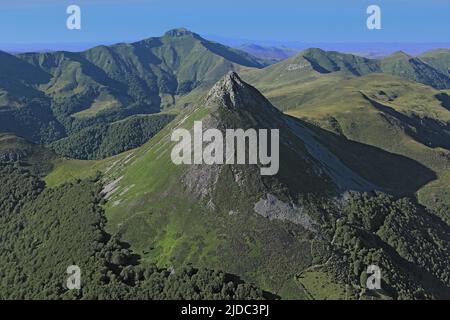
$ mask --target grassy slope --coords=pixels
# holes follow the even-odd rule
[[[436,96],[443,93],[430,87],[385,74],[374,74],[353,78],[338,72],[324,75],[310,70],[289,70],[281,63],[262,70],[250,71],[244,76],[266,95],[273,104],[289,114],[299,118],[306,118],[333,132],[337,132],[352,140],[378,147],[384,150],[416,160],[437,173],[438,179],[423,187],[418,193],[420,201],[428,205],[433,205],[436,199],[450,203],[450,198],[447,191],[450,185],[447,172],[450,165],[449,158],[450,152],[443,148],[430,146],[408,135],[404,130],[405,124],[375,108],[370,100],[380,103],[391,108],[401,114],[410,117],[414,115],[420,118],[429,118],[435,120],[443,126],[450,121],[450,113],[447,106]]]
[[[327,273],[319,271],[308,271],[297,278],[299,285],[304,288],[307,293],[308,299],[315,300],[341,300],[348,299],[348,295],[346,293],[346,289],[343,285],[334,283],[329,277]]]
[[[100,46],[78,53],[66,52],[28,53],[15,56],[0,52],[0,132],[12,132],[34,142],[47,144],[68,136],[92,125],[117,121],[131,115],[155,113],[161,110],[191,103],[197,91],[202,92],[227,72],[247,67],[262,67],[258,60],[247,53],[208,41],[193,33],[183,29],[168,31],[164,36],[152,38],[129,44],[118,44],[110,46]]]
[[[127,167],[120,182],[120,188],[107,204],[107,212],[110,230],[115,233],[119,232],[139,252],[149,261],[156,261],[161,265],[177,265],[188,262],[198,265],[215,265],[230,270],[230,262],[241,275],[242,268],[249,268],[245,274],[253,280],[262,279],[263,274],[249,274],[251,268],[247,265],[252,257],[257,258],[262,248],[254,247],[250,239],[242,239],[241,245],[248,245],[254,253],[245,258],[240,262],[241,266],[231,263],[231,258],[226,255],[233,255],[227,247],[228,238],[236,238],[242,235],[237,223],[238,217],[232,217],[230,222],[228,214],[207,212],[192,199],[187,198],[183,188],[180,184],[182,168],[174,166],[170,160],[168,135],[169,131],[164,129],[159,135],[135,153],[136,160]],[[187,127],[192,126],[194,119],[202,119],[205,111],[201,110],[191,116],[182,126]],[[277,282],[265,280],[264,287],[274,288]],[[248,223],[259,225],[261,221],[254,217],[249,217]]]
[[[172,123],[145,145],[131,152],[114,165],[106,172],[107,181],[118,181],[110,187],[115,191],[106,206],[108,221],[108,230],[114,234],[118,233],[126,241],[132,244],[133,249],[144,257],[144,261],[151,262],[155,261],[161,266],[175,266],[187,263],[203,266],[219,266],[227,271],[242,275],[244,279],[257,282],[261,286],[286,298],[309,298],[305,291],[319,285],[315,282],[318,278],[310,279],[307,290],[297,282],[295,276],[313,263],[312,236],[302,228],[291,223],[265,219],[253,213],[253,198],[264,195],[257,179],[250,177],[252,184],[246,184],[245,190],[237,186],[232,175],[226,169],[221,176],[214,193],[215,210],[210,210],[188,193],[181,182],[186,169],[172,165],[169,155],[172,144],[169,140],[170,131],[177,126],[191,128],[194,120],[202,119],[211,112],[207,107],[197,109],[186,109],[176,122]],[[323,296],[315,294],[317,298],[328,297],[338,297],[339,285],[328,279],[322,286],[330,295]],[[303,171],[301,161],[296,161],[297,171]],[[300,179],[304,185],[310,185],[309,180]],[[294,186],[290,191],[296,191]],[[287,166],[282,165],[283,171]]]
[[[83,97],[87,100],[69,113],[79,118],[92,117],[103,111],[124,108],[130,103],[139,102],[157,111],[162,95],[169,94],[174,98],[180,94],[185,94],[201,84],[211,84],[216,81],[229,70],[238,69],[242,66],[260,67],[258,60],[247,53],[205,40],[199,36],[186,30],[181,29],[167,32],[163,37],[151,38],[130,44],[119,44],[111,46],[99,46],[80,53],[62,52],[18,55],[23,61],[16,59],[29,67],[37,66],[53,76],[49,82],[41,85],[40,89],[57,100],[74,98],[75,95]]]
[[[448,49],[437,49],[439,50],[435,50],[424,53],[420,55],[420,59],[426,62],[430,65],[439,70],[443,73],[445,74],[449,74],[450,62],[450,50]]]
[[[294,276],[314,263],[309,236],[300,228],[290,223],[266,220],[254,214],[250,214],[243,208],[235,207],[243,190],[234,190],[232,181],[223,184],[223,188],[219,188],[215,198],[220,209],[213,213],[188,194],[182,184],[183,168],[174,166],[170,160],[170,132],[176,126],[191,128],[195,119],[201,119],[211,111],[206,108],[193,109],[189,107],[173,122],[142,147],[103,161],[95,162],[95,166],[106,173],[107,182],[121,178],[112,188],[116,190],[106,205],[106,211],[108,218],[108,231],[114,234],[118,233],[126,241],[132,244],[132,248],[141,255],[146,262],[156,262],[161,266],[168,266],[192,263],[199,266],[216,267],[241,275],[246,280],[255,281],[264,288],[280,295],[285,298],[343,298],[346,293],[342,286],[333,282],[326,274],[306,274],[299,284]],[[92,162],[62,162],[47,178],[47,182],[54,184],[62,181],[68,177],[63,173],[69,169],[77,174],[85,176],[94,173]],[[360,103],[371,110],[370,102],[360,94]],[[361,112],[361,120],[368,119],[367,112]],[[229,214],[231,209],[239,211],[239,214]],[[255,194],[259,191],[255,189],[247,192]],[[365,94],[371,95],[371,91],[366,88]],[[341,130],[345,133],[347,128],[341,126]],[[274,270],[284,270],[284,273],[274,272]],[[337,145],[346,146],[342,141]]]
[[[326,51],[314,48],[302,51],[297,55],[288,59],[258,71],[250,72],[246,79],[253,83],[257,83],[260,85],[279,86],[298,81],[311,82],[315,80],[322,75],[330,75],[339,72],[348,76],[360,76],[375,73],[382,73],[395,75],[441,89],[450,88],[450,79],[447,72],[443,72],[439,69],[427,63],[419,58],[414,58],[407,55],[402,52],[398,52],[381,60],[369,59],[349,54],[345,54],[333,51]]]
[[[155,261],[162,266],[180,265],[188,262],[201,266],[216,266],[257,282],[263,286],[281,294],[285,297],[304,297],[301,289],[295,286],[294,275],[310,263],[310,245],[306,235],[301,227],[268,220],[254,214],[243,212],[237,215],[230,215],[228,209],[211,212],[195,199],[190,197],[180,182],[185,169],[173,165],[170,159],[170,146],[174,144],[168,140],[172,128],[178,125],[188,128],[192,127],[194,120],[201,119],[211,111],[206,108],[200,108],[195,111],[187,110],[183,114],[193,112],[187,117],[180,115],[177,123],[170,124],[145,145],[115,158],[97,162],[66,161],[60,164],[45,180],[51,185],[61,183],[67,176],[64,172],[71,171],[80,177],[92,174],[96,168],[103,169],[110,167],[106,172],[108,182],[121,177],[117,189],[106,205],[106,211],[108,218],[108,230],[113,233],[119,233],[148,262]],[[226,202],[231,189],[217,191],[216,198],[219,203],[222,196]],[[273,274],[274,269],[285,270],[285,274]],[[236,198],[240,191],[235,189]],[[242,219],[246,220],[245,224],[240,223]]]
[[[110,232],[121,234],[147,261],[155,261],[164,266],[176,265],[188,262],[211,267],[219,266],[227,271],[239,274],[284,297],[308,297],[294,281],[294,275],[309,265],[311,260],[305,259],[310,246],[302,234],[294,243],[288,234],[299,231],[291,226],[270,222],[253,215],[245,216],[245,226],[240,222],[241,217],[218,211],[213,217],[192,199],[186,196],[185,191],[180,183],[182,172],[179,167],[174,167],[169,160],[169,128],[160,133],[146,145],[129,153],[131,158],[122,157],[122,161],[108,171],[109,180],[120,178],[118,189],[107,204]],[[373,101],[384,104],[403,114],[412,110],[418,114],[446,119],[448,115],[439,100],[433,98],[438,91],[384,75],[374,75],[353,79],[346,74],[333,73],[326,75],[311,72],[302,79],[314,80],[312,84],[297,80],[295,76],[287,76],[286,82],[278,81],[278,87],[272,87],[267,81],[263,89],[269,92],[269,97],[289,113],[300,117],[307,116],[330,130],[337,131],[354,140],[378,146],[385,150],[417,159],[439,173],[446,165],[439,159],[442,150],[435,150],[419,143],[406,134],[397,123],[388,121],[373,105]],[[300,256],[299,264],[293,268],[292,261],[277,253],[289,251]],[[198,110],[199,114],[191,115],[182,126],[190,127],[194,119],[201,119],[207,110]],[[276,231],[278,239],[289,239],[289,243],[277,242],[276,238],[267,238],[267,230]],[[322,292],[339,292],[338,286],[328,282]],[[273,270],[279,270],[280,266],[286,270],[285,274],[270,275]],[[316,296],[323,297],[319,289],[314,289],[315,283],[309,283],[309,289],[317,291]],[[236,259],[236,249],[245,250],[245,255]],[[441,191],[446,189],[445,179],[440,174]],[[336,89],[332,92],[326,90],[331,83]],[[330,113],[335,118],[335,122],[329,120]],[[419,194],[425,194],[429,189],[425,188]],[[431,195],[423,201],[432,201]],[[260,243],[266,243],[267,247],[261,247]],[[103,168],[109,167],[102,161]]]

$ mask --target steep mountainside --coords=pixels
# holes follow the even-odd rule
[[[285,85],[290,82],[307,81],[311,81],[322,75],[333,75],[346,78],[347,77],[361,76],[373,73],[384,73],[398,76],[434,87],[438,89],[446,89],[450,88],[450,79],[447,73],[443,73],[438,69],[434,68],[420,59],[411,57],[402,52],[398,52],[380,60],[365,58],[350,54],[345,54],[333,51],[326,51],[314,48],[303,51],[295,56],[271,66],[265,68],[261,70],[252,71],[246,76],[251,82],[262,84],[270,84],[273,86],[278,86]]]
[[[103,192],[107,200],[108,231],[129,243],[144,261],[155,262],[162,267],[180,266],[186,263],[213,268],[219,267],[227,272],[237,274],[284,298],[365,298],[362,277],[367,264],[376,263],[384,270],[385,290],[378,295],[393,297],[441,297],[447,294],[446,261],[450,255],[447,242],[448,226],[409,200],[396,200],[383,194],[369,191],[392,188],[399,183],[409,184],[432,179],[432,172],[413,161],[366,145],[355,143],[279,113],[256,89],[243,82],[236,74],[229,74],[215,85],[202,101],[188,109],[146,144],[113,160],[106,160],[96,167],[104,172],[105,186]],[[280,130],[280,171],[274,176],[261,176],[259,165],[174,165],[169,158],[174,142],[170,141],[171,132],[176,128],[192,129],[196,120],[202,120],[203,129],[263,128]],[[395,174],[406,176],[406,171],[418,176],[407,182],[377,180],[377,176]],[[429,264],[415,254],[415,249],[404,251],[406,242],[412,248],[427,247],[427,259],[434,259],[435,264]],[[395,226],[399,223],[406,228],[400,230]],[[370,192],[363,195],[350,190]],[[410,239],[408,234],[416,234],[416,238]],[[58,170],[67,165],[62,163]]]
[[[35,88],[37,85],[50,81],[50,75],[40,69],[29,64],[12,55],[0,51],[0,108],[8,105],[12,106],[20,106],[22,98],[32,98],[41,97],[44,95]]]

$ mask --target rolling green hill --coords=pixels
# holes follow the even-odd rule
[[[402,52],[398,52],[381,60],[381,71],[385,73],[396,75],[421,83],[426,84],[438,89],[446,89],[450,88],[450,79],[447,72],[443,73],[438,69],[433,68],[432,66],[426,63],[419,58],[412,57]]]
[[[448,168],[450,159],[449,130],[450,115],[448,93],[396,76],[381,73],[355,77],[342,72],[320,73],[313,70],[311,66],[301,70],[288,69],[292,62],[285,61],[261,70],[247,72],[244,77],[263,92],[275,106],[293,116],[305,119],[351,140],[374,146],[395,154],[401,155],[419,162],[437,174],[438,178],[421,188],[417,193],[421,202],[438,210],[442,207],[446,208],[450,203]]]
[[[146,114],[158,112],[162,109],[175,106],[179,98],[186,104],[190,102],[184,98],[196,88],[210,86],[228,71],[249,67],[263,67],[258,59],[244,52],[209,41],[185,29],[174,29],[159,37],[151,38],[129,44],[118,44],[110,46],[99,46],[79,53],[65,52],[37,53],[26,53],[15,56],[4,53],[0,53],[0,131],[5,132],[13,132],[34,142],[48,143],[73,134],[89,126],[113,122],[135,114]]]
[[[438,50],[434,50],[421,54],[419,58],[435,68],[440,71],[444,74],[449,75],[450,61],[450,50],[448,49],[436,49]]]
[[[379,66],[376,60],[373,60],[349,54],[344,54],[333,51],[326,51],[316,48],[312,49],[308,49],[299,54],[311,65],[314,70],[320,73],[328,73],[340,71],[349,73],[358,76],[379,71]]]
[[[167,32],[163,37],[145,39],[136,43],[96,47],[81,53],[58,52],[52,53],[19,55],[20,58],[52,74],[53,79],[42,89],[57,101],[62,100],[63,107],[67,108],[67,101],[76,103],[71,110],[63,110],[63,112],[78,118],[91,117],[101,112],[124,108],[131,104],[136,104],[148,112],[159,111],[163,100],[175,101],[175,97],[189,92],[200,85],[211,85],[226,72],[243,66],[250,67],[262,67],[258,60],[246,53],[203,39],[198,35],[185,29],[176,29]]]

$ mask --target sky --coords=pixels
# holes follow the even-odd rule
[[[153,36],[159,36],[169,29],[181,27],[187,28],[199,34],[218,38],[283,41],[346,43],[362,43],[395,42],[411,43],[436,42],[450,42],[450,0],[274,0],[125,0],[0,0],[0,48],[29,45],[65,44],[90,43],[95,44],[133,41]],[[381,7],[382,30],[368,30],[366,26],[367,8],[372,3]],[[67,15],[66,10],[70,4],[77,4],[81,9],[81,30],[68,30],[66,26]]]

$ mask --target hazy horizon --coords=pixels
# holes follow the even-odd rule
[[[223,3],[200,0],[183,1],[179,0],[97,0],[93,1],[79,0],[69,0],[22,1],[3,0],[0,5],[0,49],[9,46],[21,47],[38,44],[97,44],[134,41],[151,36],[157,36],[172,28],[183,27],[202,35],[213,35],[217,38],[238,39],[242,40],[249,39],[253,42],[351,43],[450,43],[448,32],[450,25],[447,12],[450,12],[450,2],[439,0],[420,1],[390,0],[378,0],[376,4],[381,7],[382,30],[369,30],[366,25],[367,15],[366,10],[374,1],[362,0],[347,0],[344,5],[331,0],[304,1],[280,0],[276,2],[251,0],[243,1],[233,0]],[[67,15],[66,8],[74,3],[81,8],[81,30],[68,30],[66,26]]]
[[[398,51],[403,51],[412,55],[417,55],[430,50],[439,49],[450,49],[450,41],[446,42],[346,42],[308,42],[299,40],[295,41],[285,41],[274,39],[259,40],[253,39],[228,37],[223,35],[203,34],[199,35],[208,40],[215,41],[231,47],[238,47],[249,44],[267,47],[284,47],[299,51],[313,47],[317,47],[326,50],[333,50],[345,52],[366,54],[371,53],[382,56]],[[41,52],[64,51],[77,52],[86,50],[99,45],[113,45],[119,43],[130,43],[148,38],[161,36],[165,33],[160,33],[137,39],[126,39],[119,41],[78,42],[69,42],[29,43],[25,44],[9,43],[0,44],[0,50],[14,54],[30,52]],[[197,33],[194,29],[189,31]]]

